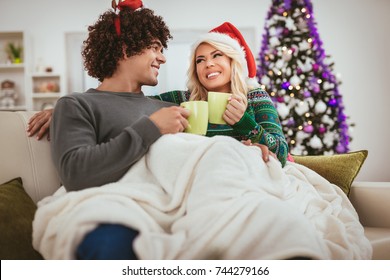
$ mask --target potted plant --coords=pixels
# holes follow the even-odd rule
[[[13,43],[9,43],[8,46],[8,51],[13,63],[21,63],[22,61],[22,57],[21,59],[22,54],[22,50],[23,50],[22,46],[18,46]]]

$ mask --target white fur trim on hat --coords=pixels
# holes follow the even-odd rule
[[[225,34],[214,32],[209,32],[199,37],[199,38],[192,46],[192,54],[201,43],[209,41],[214,42],[218,42],[224,44],[229,45],[240,53],[242,57],[245,67],[247,64],[245,57],[245,53],[244,48],[240,45],[238,41]]]

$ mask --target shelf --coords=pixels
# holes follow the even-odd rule
[[[38,110],[38,111],[50,108],[54,108],[56,102],[58,98],[42,98],[38,99],[34,99],[33,106],[33,110]]]
[[[58,78],[61,76],[59,74],[48,72],[44,72],[40,73],[36,73],[32,74],[32,78],[44,78],[51,77],[49,78],[53,77]]]
[[[58,98],[62,95],[59,93],[45,93],[47,92],[41,93],[35,93],[34,91],[33,96],[33,98],[39,99],[44,98]]]
[[[0,70],[8,70],[17,69],[24,70],[24,64],[22,63],[18,64],[0,64]]]
[[[16,106],[12,107],[0,107],[0,111],[25,111],[27,109],[26,106]]]

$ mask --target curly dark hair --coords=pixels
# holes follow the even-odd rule
[[[113,19],[118,15],[112,11],[108,11],[100,15],[99,19],[95,24],[88,27],[89,34],[87,39],[83,43],[82,55],[84,59],[84,66],[87,71],[89,76],[96,78],[101,82],[106,78],[111,77],[114,73],[120,60],[124,58],[123,52],[125,47],[126,56],[131,56],[141,54],[143,50],[152,46],[153,41],[157,39],[161,41],[163,47],[167,49],[167,41],[172,38],[169,29],[161,16],[156,16],[152,10],[144,8],[135,11],[125,8],[119,12],[121,33],[118,37]]]

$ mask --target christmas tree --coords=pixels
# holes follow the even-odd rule
[[[344,107],[338,88],[341,83],[332,72],[334,64],[326,54],[323,48],[313,15],[312,4],[310,0],[273,0],[266,19],[261,51],[259,57],[259,65],[257,73],[259,81],[264,89],[270,94],[277,108],[288,143],[292,154],[301,155],[316,155],[340,153],[348,152],[351,138],[348,133],[347,116],[343,113]]]

